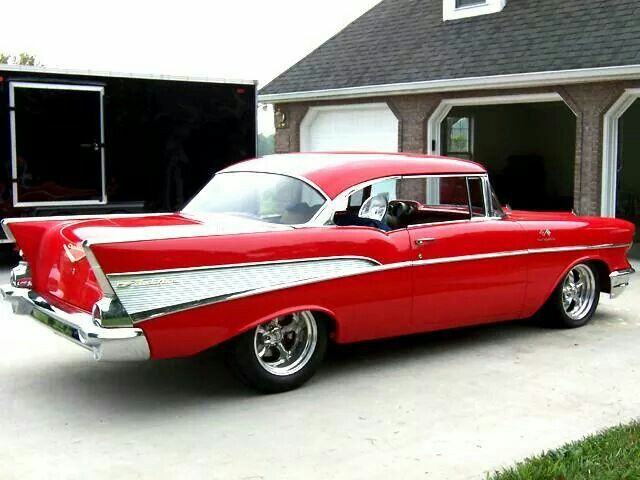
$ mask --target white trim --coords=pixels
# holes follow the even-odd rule
[[[427,129],[427,153],[434,155],[440,155],[442,150],[440,145],[441,141],[441,135],[442,123],[453,107],[460,106],[476,106],[518,104],[553,102],[563,102],[562,96],[554,91],[547,93],[529,94],[498,96],[473,97],[444,99],[434,111],[428,120]]]
[[[72,85],[48,83],[10,81],[9,83],[10,129],[12,172],[12,201],[14,207],[35,207],[58,206],[82,206],[103,205],[107,204],[106,179],[106,173],[104,121],[104,87],[100,86],[82,85]],[[100,117],[100,140],[101,200],[52,201],[20,202],[18,196],[18,185],[16,181],[18,179],[17,156],[16,117],[15,116],[15,88],[49,90],[72,91],[83,91],[94,92],[99,95]]]
[[[456,7],[456,0],[443,0],[443,20],[445,21],[454,20],[484,15],[497,13],[503,10],[506,4],[506,0],[485,0],[481,3],[460,7]]]
[[[604,67],[569,70],[549,71],[463,78],[400,83],[307,91],[259,95],[259,102],[264,103],[282,103],[314,100],[343,99],[408,94],[413,94],[495,88],[520,88],[536,86],[568,84],[612,80],[632,79],[640,77],[640,65]]]
[[[337,105],[310,107],[306,113],[300,125],[300,151],[304,152],[308,152],[312,151],[310,141],[310,129],[319,113],[326,112],[334,112],[358,110],[365,111],[369,110],[384,109],[390,113],[396,121],[396,135],[398,130],[399,121],[386,102],[379,102],[375,103],[359,103],[344,105]],[[399,144],[393,152],[398,152]]]
[[[619,141],[619,120],[623,115],[640,96],[640,89],[627,89],[608,111],[604,114],[603,127],[603,152],[601,194],[601,215],[607,217],[615,217],[617,204],[617,180],[618,174],[617,169],[618,163]]]
[[[144,74],[106,71],[79,70],[43,67],[39,67],[12,65],[0,65],[0,72],[8,71],[28,74],[30,73],[60,75],[85,76],[100,77],[142,79],[193,82],[226,84],[257,85],[259,81],[255,80],[226,79],[222,78],[197,77],[154,74]]]

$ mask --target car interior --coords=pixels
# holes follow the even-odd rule
[[[335,212],[332,223],[341,226],[366,226],[378,228],[386,231],[404,228],[409,226],[454,221],[467,220],[477,216],[485,216],[484,193],[481,179],[472,177],[467,180],[464,176],[421,179],[423,184],[416,184],[416,179],[410,179],[411,185],[403,184],[404,179],[395,180],[393,184],[386,185],[386,192],[376,192],[376,184],[353,193],[348,200],[346,208]],[[383,200],[387,202],[386,213],[379,218],[368,218],[361,213],[367,202]]]

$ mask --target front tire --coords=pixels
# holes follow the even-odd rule
[[[592,318],[598,306],[600,293],[600,284],[597,270],[591,264],[583,263],[574,266],[562,280],[549,299],[542,312],[544,318],[551,321],[553,325],[562,328],[577,328],[586,325]]]
[[[323,360],[327,347],[328,332],[326,323],[311,311],[303,311],[276,318],[242,335],[233,341],[229,350],[229,363],[233,371],[246,385],[265,393],[278,393],[288,391],[299,387],[311,378]]]

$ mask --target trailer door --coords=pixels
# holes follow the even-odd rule
[[[103,113],[103,86],[70,85],[24,82],[10,82],[13,202],[15,207],[83,205],[96,205],[106,203]]]

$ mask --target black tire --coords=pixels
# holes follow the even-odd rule
[[[598,306],[600,294],[600,281],[597,270],[592,264],[583,263],[574,266],[558,285],[539,314],[543,322],[554,327],[570,329],[582,327],[592,319]],[[579,289],[574,291],[573,300],[569,301],[571,289],[567,284],[573,282],[575,286],[585,281],[585,292],[581,295]]]
[[[248,386],[261,392],[270,394],[285,392],[298,388],[306,382],[314,375],[324,358],[327,349],[328,337],[328,331],[327,322],[316,314],[309,312],[301,312],[280,318],[251,330],[233,340],[227,350],[227,361],[231,369],[238,378]],[[313,323],[315,330],[315,340],[312,350],[306,350],[304,363],[300,362],[298,369],[289,373],[282,372],[275,374],[267,369],[271,368],[276,370],[283,367],[270,366],[264,357],[259,357],[259,338],[265,338],[259,331],[263,331],[275,322],[286,322],[296,315],[305,315],[305,320]],[[287,339],[283,337],[281,343]],[[273,351],[274,347],[268,347]],[[276,347],[275,352],[279,352]]]

